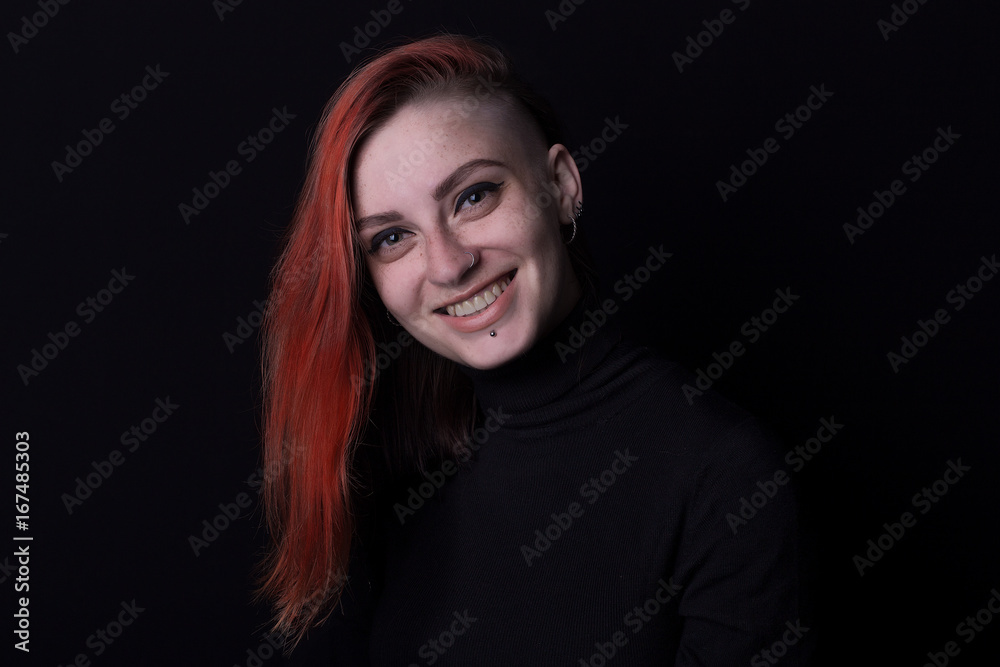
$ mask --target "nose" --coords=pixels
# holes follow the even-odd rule
[[[426,253],[426,260],[427,264],[426,273],[430,282],[443,286],[450,287],[458,284],[471,269],[474,264],[473,258],[478,259],[474,253],[453,234],[447,231],[440,231],[427,238]]]

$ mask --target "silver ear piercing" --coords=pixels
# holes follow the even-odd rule
[[[572,243],[577,233],[577,219],[583,216],[583,201],[578,201],[575,208],[575,216],[571,213],[569,217],[573,226],[571,238],[566,242],[566,246]]]

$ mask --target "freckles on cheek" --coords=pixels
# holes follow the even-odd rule
[[[419,268],[422,255],[413,250],[397,260],[383,263],[377,260],[369,260],[368,264],[371,281],[383,304],[401,317],[419,309],[422,282]]]

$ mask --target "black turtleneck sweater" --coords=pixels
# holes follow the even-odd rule
[[[335,664],[408,665],[678,665],[801,665],[813,637],[801,606],[793,492],[774,475],[784,469],[777,442],[755,419],[710,391],[688,400],[681,386],[695,383],[691,374],[646,348],[623,342],[613,314],[587,338],[573,338],[595,302],[584,299],[564,322],[523,357],[491,371],[468,370],[482,414],[469,461],[441,465],[390,490],[379,516],[381,553],[368,555],[379,566],[355,569],[342,607],[328,621]]]

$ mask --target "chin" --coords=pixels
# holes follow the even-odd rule
[[[480,355],[474,358],[455,360],[459,363],[480,370],[489,370],[500,367],[516,358],[521,352],[511,353],[497,350],[497,353],[493,353],[486,355]]]
[[[457,341],[452,345],[437,345],[435,351],[439,354],[457,363],[480,370],[488,370],[499,367],[528,352],[537,338],[537,327],[532,327],[516,322],[508,322],[501,325],[485,329],[466,336],[463,340]],[[489,330],[496,330],[498,336],[490,337]]]
[[[460,358],[455,360],[467,366],[481,370],[488,370],[499,367],[513,360],[529,351],[531,345],[529,340],[497,340],[505,333],[498,330],[496,338],[491,338],[487,331],[482,334],[486,338],[481,342],[477,342],[474,349],[466,351]],[[510,326],[505,336],[510,337]]]

